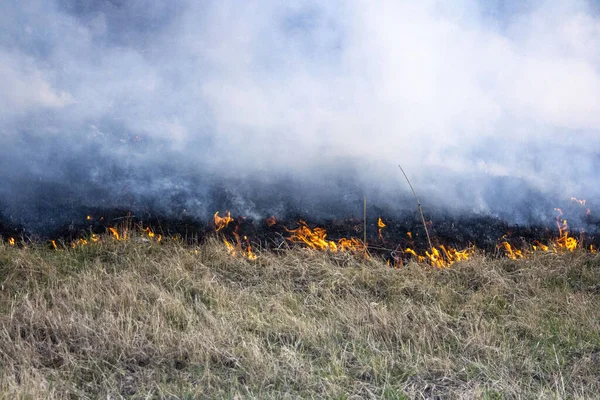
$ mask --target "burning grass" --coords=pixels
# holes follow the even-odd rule
[[[578,249],[566,253],[536,252],[518,260],[489,258],[476,253],[444,270],[412,261],[395,270],[378,257],[367,258],[352,252],[325,252],[296,247],[277,253],[254,250],[258,258],[233,257],[217,236],[198,246],[130,231],[126,241],[121,231],[75,247],[58,243],[56,250],[49,246],[30,244],[26,248],[0,242],[0,392],[6,398],[101,398],[105,397],[160,398],[302,397],[373,398],[457,397],[470,398],[587,398],[600,392],[600,256]]]

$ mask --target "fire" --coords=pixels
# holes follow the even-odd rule
[[[250,245],[248,244],[245,254],[245,257],[249,259],[250,260],[256,260],[258,257],[252,250]]]
[[[556,218],[558,230],[559,230],[559,237],[554,242],[555,246],[559,249],[565,249],[572,252],[578,247],[578,241],[573,237],[569,237],[568,228],[568,224],[566,219],[560,219],[563,214],[562,209],[554,209],[559,212]],[[576,198],[571,198],[574,199],[579,202]],[[583,204],[585,204],[585,200],[583,200]]]
[[[154,232],[148,227],[143,230],[147,235],[150,239],[153,239],[155,236]]]
[[[533,250],[536,251],[541,251],[548,252],[549,250],[549,246],[543,244],[538,241],[536,241],[534,245],[532,245]]]
[[[118,229],[112,228],[114,227],[109,227],[109,231],[111,232],[115,239],[119,241],[122,240],[121,237],[121,236],[117,230]]]
[[[221,237],[230,255],[235,256],[239,254],[243,257],[251,260],[255,260],[259,257],[253,252],[247,236],[243,236],[243,242],[238,232],[239,226],[236,226],[233,233],[236,243],[235,245],[225,237]],[[227,227],[233,220],[229,211],[228,210],[226,216],[222,217],[219,216],[218,210],[214,215],[214,221],[216,228],[216,233]],[[274,217],[271,217],[274,224],[275,222]],[[269,223],[270,219],[267,219],[267,223]]]
[[[162,238],[162,235],[160,234],[156,235],[154,231],[149,227],[143,228],[143,229],[140,227],[141,232],[145,233],[150,240],[158,242],[161,242]]]
[[[560,249],[565,249],[570,252],[573,252],[578,246],[578,240],[573,237],[569,237],[567,231],[564,231],[559,238],[557,238],[554,242],[557,248]]]
[[[299,227],[288,231],[291,235],[288,239],[293,242],[298,243],[303,243],[313,249],[337,251],[338,247],[335,242],[327,240],[326,239],[327,234],[325,229],[317,227],[311,230],[304,221],[300,220],[298,223]]]
[[[440,253],[437,248],[433,247],[430,254],[428,250],[425,253],[427,257],[433,266],[440,268],[444,267],[444,261],[441,254]]]
[[[430,265],[440,268],[447,268],[456,262],[468,260],[474,254],[475,248],[469,248],[462,250],[458,250],[451,247],[447,247],[440,244],[439,249],[434,247],[429,251],[425,251],[425,256],[417,254],[417,252],[411,248],[404,249],[404,253],[409,254],[419,262],[429,261]]]
[[[517,249],[513,249],[511,245],[507,242],[505,241],[501,243],[504,248],[506,252],[507,257],[511,259],[515,260],[519,258],[523,258],[523,253],[522,251]]]
[[[472,255],[475,250],[471,248],[463,250],[458,250],[453,248],[440,245],[440,251],[435,247],[431,248],[431,253],[428,251],[425,252],[427,258],[433,267],[434,266],[440,268],[448,268],[453,264],[460,261],[468,260]]]
[[[228,226],[233,220],[229,211],[227,211],[227,215],[223,217],[219,217],[219,212],[217,211],[214,215],[214,221],[216,228],[217,232]]]
[[[229,253],[234,256],[235,256],[235,246],[230,242],[226,239],[223,239],[223,241],[227,248]]]
[[[378,235],[381,240],[384,241],[382,234],[382,229],[386,227],[386,225],[383,221],[381,217],[378,217],[378,223],[377,221],[378,231]]]
[[[318,228],[310,229],[304,221],[299,221],[298,228],[287,231],[291,234],[288,240],[297,243],[302,243],[313,249],[331,251],[331,252],[350,251],[357,253],[364,252],[366,257],[369,258],[365,244],[358,239],[354,238],[349,239],[345,238],[340,239],[336,242],[327,239],[327,234],[324,228]],[[466,260],[470,258],[474,252],[473,248],[463,250],[459,250],[441,245],[439,248],[433,248],[424,255],[419,255],[416,251],[411,248],[404,249],[403,252],[412,256],[419,262],[423,262],[428,261],[430,264],[439,268],[446,268],[456,262]],[[378,226],[380,229],[386,226],[379,217]],[[410,231],[408,233],[410,238]]]
[[[92,219],[93,218],[89,215],[87,215],[86,220],[88,221]]]
[[[364,252],[366,252],[367,249],[363,242],[358,239],[354,238],[346,239],[348,238],[342,238],[338,240],[338,247],[340,251]]]
[[[313,229],[309,228],[305,221],[300,220],[298,223],[298,228],[287,231],[292,235],[287,239],[294,243],[302,243],[315,250],[324,250],[332,252],[342,252],[349,251],[357,253],[362,251],[368,259],[367,247],[363,242],[355,238],[340,238],[337,242],[326,239],[327,235],[326,230],[323,228],[317,227]]]
[[[71,243],[71,247],[74,248],[78,247],[79,246],[84,246],[88,244],[88,241],[85,239],[81,238],[76,241],[74,241]]]
[[[120,241],[124,241],[129,240],[131,232],[130,233],[130,228],[124,227],[120,228],[108,227],[106,232],[110,232],[110,236],[115,240]],[[71,242],[71,247],[74,248],[84,246],[93,243],[98,243],[105,239],[103,236],[92,232],[88,238],[81,238],[75,241]],[[154,233],[150,227],[144,228],[141,226],[137,226],[137,232],[141,235],[146,235],[151,241],[160,242],[162,239],[162,235]],[[57,249],[56,241],[52,240],[50,241],[54,249]]]
[[[345,237],[334,240],[329,239],[327,230],[319,226],[312,228],[303,220],[297,221],[297,227],[293,229],[285,229],[288,233],[287,241],[294,243],[298,243],[311,249],[335,253],[344,252],[363,254],[365,258],[370,259],[369,249],[378,254],[389,251],[389,255],[385,256],[389,266],[401,267],[406,259],[412,259],[420,263],[427,263],[438,268],[448,268],[454,263],[470,259],[477,252],[473,246],[460,250],[449,246],[439,245],[421,253],[416,250],[412,232],[406,232],[411,247],[398,246],[394,249],[387,249],[382,233],[387,226],[380,216],[376,221],[380,243],[369,248],[365,242],[367,238]],[[499,241],[497,247],[506,257],[514,260],[530,256],[538,252],[573,252],[577,249],[591,253],[597,253],[597,248],[594,244],[586,243],[585,232],[581,229],[578,236],[571,236],[573,229],[569,225],[562,208],[555,208],[558,235],[544,243],[537,240],[521,247],[515,247],[511,240],[503,236]],[[222,218],[217,211],[214,215],[215,227],[229,254],[253,260],[258,258],[248,237],[240,234],[240,228],[244,227],[242,217],[234,219],[231,214],[228,210]],[[152,228],[137,224],[131,224],[129,218],[125,224],[107,228],[106,236],[93,233],[89,236],[70,242],[73,248],[112,239],[119,241],[129,240],[131,236],[146,238],[153,242],[161,242],[162,236],[154,232]],[[278,223],[274,215],[265,219],[267,226],[271,227]],[[586,207],[586,201],[572,198],[572,203]],[[55,240],[49,242],[53,249],[60,250]],[[9,238],[8,242],[9,246],[16,246],[15,238]],[[232,224],[235,229],[223,230]],[[176,237],[169,239],[175,241],[182,238]],[[571,206],[566,212],[574,212]],[[87,216],[87,220],[91,220],[92,216]],[[356,232],[361,231],[356,227]]]
[[[449,263],[449,265],[455,262],[460,261],[468,260],[472,255],[474,251],[472,248],[470,248],[463,250],[458,250],[451,247],[447,248],[443,245],[439,245]]]
[[[232,232],[236,240],[236,244],[235,245],[225,238],[221,238],[231,256],[235,256],[239,254],[243,257],[252,260],[256,260],[258,257],[253,251],[246,235],[243,238],[243,242],[247,243],[244,246],[239,234],[237,232],[237,227],[236,231]]]
[[[416,257],[420,260],[418,261],[422,261],[423,257],[422,256],[418,256],[416,252],[412,249],[411,248],[407,248],[403,251],[406,253],[410,254],[414,257]]]
[[[15,240],[12,236],[11,238],[9,238],[8,242],[10,246],[15,246]]]
[[[577,248],[582,247],[583,239],[583,231],[579,240],[579,242],[575,237],[569,236],[569,229],[567,219],[562,219],[563,210],[559,208],[554,208],[558,213],[556,218],[556,222],[559,234],[558,237],[552,240],[549,245],[543,244],[536,240],[531,247],[532,250],[524,249],[514,249],[509,243],[505,241],[501,243],[505,251],[507,257],[514,259],[522,258],[534,252],[547,252],[552,251],[556,253],[565,251],[574,252]],[[576,201],[580,204],[584,205],[586,200],[578,200],[572,197],[572,201]],[[593,253],[595,248],[590,244],[590,252]]]
[[[295,243],[302,243],[315,250],[323,250],[333,252],[346,252],[363,253],[366,258],[370,258],[367,251],[367,246],[360,240],[356,238],[340,238],[337,242],[326,239],[327,235],[326,230],[323,228],[317,227],[313,229],[309,228],[305,222],[301,220],[298,223],[298,228],[287,231],[291,234],[288,240]]]

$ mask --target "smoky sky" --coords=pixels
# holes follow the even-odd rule
[[[0,208],[6,217],[33,228],[74,218],[81,207],[113,207],[149,209],[175,216],[183,211],[202,218],[225,206],[243,214],[285,213],[291,205],[313,213],[360,208],[363,194],[383,209],[414,208],[397,164],[403,165],[426,204],[442,209],[507,216],[517,221],[545,213],[551,202],[574,196],[594,201],[600,193],[600,7],[597,1],[350,1],[272,1],[4,0],[0,5]]]

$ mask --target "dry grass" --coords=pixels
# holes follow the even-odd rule
[[[534,398],[591,398],[600,393],[600,256],[580,253],[558,255],[550,254],[519,261],[478,258],[441,271],[413,263],[400,270],[389,269],[380,261],[359,261],[349,256],[318,253],[297,249],[278,255],[263,253],[256,262],[232,258],[216,240],[195,249],[175,243],[107,242],[57,252],[41,247],[23,249],[0,246],[0,397],[7,398],[299,398]]]

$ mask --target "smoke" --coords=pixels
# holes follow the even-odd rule
[[[184,212],[202,219],[218,209],[259,216],[269,213],[303,212],[321,215],[359,211],[363,194],[379,207],[393,211],[413,206],[397,164],[402,164],[429,208],[496,215],[517,222],[536,222],[554,202],[574,195],[592,200],[599,196],[600,139],[600,16],[598,3],[572,0],[536,2],[506,1],[365,1],[238,1],[6,0],[0,22],[0,213],[34,231],[66,223],[91,207],[150,210],[174,217]]]

